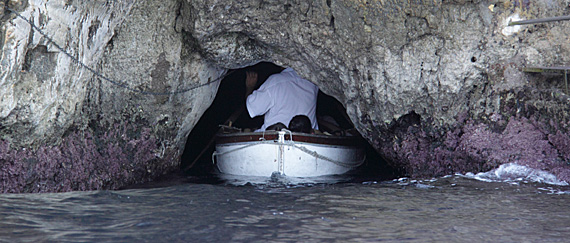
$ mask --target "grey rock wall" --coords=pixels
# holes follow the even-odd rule
[[[570,138],[568,97],[560,76],[531,75],[520,71],[524,65],[560,65],[569,63],[568,21],[519,27],[507,27],[508,19],[524,19],[566,15],[570,12],[567,0],[534,1],[504,0],[431,0],[409,1],[379,0],[289,0],[273,1],[253,0],[231,1],[208,0],[124,1],[11,1],[2,2],[30,19],[74,57],[103,75],[129,88],[119,87],[79,66],[23,21],[7,10],[0,17],[2,45],[2,75],[0,81],[0,169],[4,182],[3,191],[49,191],[106,188],[114,188],[151,179],[176,168],[187,135],[215,96],[218,83],[206,84],[221,77],[227,69],[242,68],[264,60],[292,68],[343,103],[356,128],[391,164],[410,176],[427,177],[459,172],[488,170],[504,163],[513,162],[549,171],[570,182]],[[167,95],[146,95],[136,91],[168,92],[180,90],[200,84],[205,85],[190,92]]]
[[[86,92],[86,87],[93,75],[86,70],[78,67],[71,58],[64,55],[44,37],[21,18],[17,18],[8,11],[3,10],[2,19],[2,75],[0,81],[0,121],[4,128],[0,135],[18,146],[57,140],[61,138],[65,130],[70,127],[83,103]],[[112,36],[115,29],[122,21],[132,6],[132,2],[121,2],[109,7],[91,3],[77,2],[73,5],[62,5],[60,1],[10,1],[9,6],[17,10],[34,24],[41,27],[43,32],[51,37],[73,56],[89,66],[96,66],[102,56],[106,44]]]
[[[513,162],[552,172],[565,180],[570,180],[569,154],[568,94],[562,91],[564,86],[561,76],[549,78],[522,73],[522,66],[561,65],[569,62],[568,22],[562,22],[520,27],[507,27],[509,20],[550,17],[569,14],[568,1],[442,1],[438,0],[420,1],[240,1],[229,4],[224,1],[187,1],[189,11],[182,12],[184,28],[193,34],[208,58],[222,67],[237,68],[262,60],[293,67],[323,90],[341,101],[358,130],[391,164],[412,176],[435,176],[459,172],[488,170],[502,163]]]
[[[178,30],[175,25],[180,12],[181,2],[175,1],[10,1],[5,4],[33,23],[57,44],[51,42],[21,18],[7,10],[2,12],[2,74],[0,82],[0,159],[1,192],[36,192],[118,188],[125,185],[147,181],[178,168],[187,135],[215,96],[220,78],[226,71],[209,63],[197,52],[189,34]],[[78,61],[95,70],[96,74],[79,65]],[[193,87],[199,87],[191,92],[176,93]],[[165,95],[153,95],[148,93],[172,93]]]

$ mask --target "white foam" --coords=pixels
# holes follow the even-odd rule
[[[468,173],[464,176],[482,181],[493,182],[514,182],[529,181],[533,182],[549,184],[554,185],[565,186],[569,185],[567,182],[559,180],[556,176],[548,172],[536,169],[531,168],[513,163],[502,164],[499,168],[487,172],[483,172],[476,174]]]
[[[414,185],[418,188],[422,189],[426,189],[435,188],[435,186],[429,185],[427,184],[417,183]]]
[[[543,191],[544,191],[548,194],[558,194],[556,195],[570,194],[570,191],[564,191],[557,188],[556,189],[551,187],[546,187],[548,188],[538,188],[538,190]]]

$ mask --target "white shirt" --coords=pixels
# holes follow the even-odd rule
[[[291,68],[287,68],[278,74],[271,75],[262,86],[247,97],[246,104],[250,117],[264,115],[264,125],[256,131],[264,131],[267,127],[279,122],[287,126],[292,118],[297,115],[306,115],[310,120],[313,129],[318,129],[316,114],[316,107],[318,91],[318,87],[311,82],[298,76],[296,72]]]

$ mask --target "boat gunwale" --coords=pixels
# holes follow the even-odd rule
[[[345,136],[323,135],[300,133],[293,132],[293,142],[300,142],[327,145],[334,145],[355,147],[359,147],[363,145],[363,139],[357,136]],[[217,134],[215,140],[218,145],[235,143],[246,142],[251,142],[263,140],[278,140],[278,132],[274,131],[268,132],[253,132],[239,133]],[[290,140],[290,133],[285,133],[285,140]]]

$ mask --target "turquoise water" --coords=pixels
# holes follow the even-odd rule
[[[341,182],[334,180],[329,183],[325,181],[293,183],[285,178],[271,179],[264,184],[238,183],[231,179],[225,182],[204,183],[189,177],[163,187],[112,191],[76,192],[51,194],[0,194],[0,240],[6,242],[175,242],[372,242],[378,241],[399,242],[567,242],[570,237],[570,190],[568,186],[537,183],[524,178],[512,178],[498,182],[477,181],[473,176],[456,175],[422,181],[403,179],[382,182],[373,180]]]

